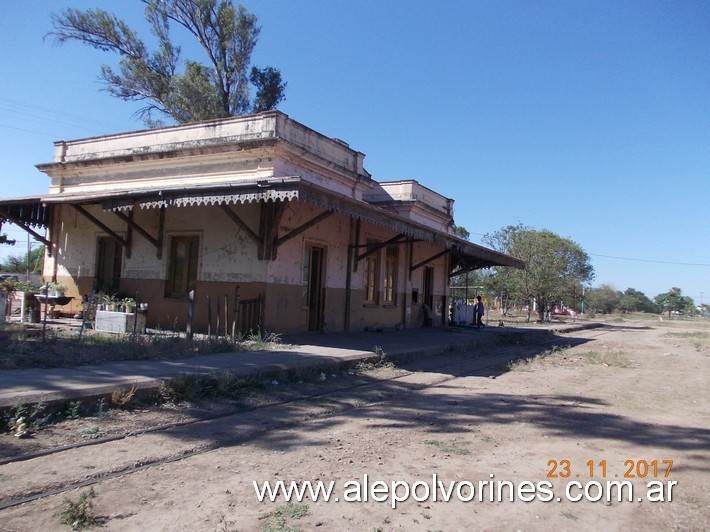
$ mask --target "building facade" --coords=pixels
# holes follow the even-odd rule
[[[516,259],[453,237],[453,201],[413,181],[376,182],[363,166],[364,155],[340,140],[327,137],[275,110],[247,116],[71,141],[56,142],[53,162],[37,166],[51,178],[48,194],[36,197],[0,200],[0,219],[18,224],[47,245],[44,277],[66,285],[73,300],[66,311],[79,312],[84,295],[99,292],[133,297],[148,305],[148,325],[183,328],[189,319],[197,331],[232,322],[243,332],[256,327],[276,332],[364,330],[370,328],[441,326],[447,322],[449,276],[485,266],[523,266]],[[188,317],[189,298],[194,297],[193,315]]]

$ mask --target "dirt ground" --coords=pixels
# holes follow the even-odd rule
[[[162,421],[184,420],[204,412],[186,408],[113,413],[104,419],[84,419],[51,427],[34,445],[61,444],[90,439],[93,432],[121,434],[134,429],[133,436],[0,466],[0,505],[21,497],[92,480],[97,530],[683,530],[707,529],[710,518],[708,383],[710,322],[650,321],[611,322],[608,327],[569,334],[574,347],[551,351],[540,345],[536,356],[508,365],[505,357],[474,361],[471,353],[450,354],[439,358],[440,369],[425,365],[378,369],[363,375],[338,377],[349,386],[338,392],[328,388],[308,401],[289,401],[288,392],[271,390],[280,399],[267,408],[243,408],[238,414],[155,432],[140,433],[140,428]],[[0,530],[70,529],[59,521],[65,498],[76,502],[89,485],[0,510]],[[305,500],[288,506],[282,495],[274,502],[258,502],[254,484],[282,481],[335,482],[330,502]],[[564,488],[571,482],[570,497],[581,496],[586,485],[592,498],[607,481],[628,481],[633,487],[633,500],[569,501]],[[396,480],[416,487],[415,496],[393,506],[391,496],[381,503],[375,499]],[[444,491],[454,485],[450,502],[439,489],[436,502],[426,495],[435,475]],[[661,483],[665,502],[650,502],[648,483]],[[503,487],[504,500],[490,502],[487,481]],[[367,476],[368,500],[355,501],[355,480],[364,485]],[[533,485],[533,501],[527,502],[526,480]],[[512,346],[498,347],[508,358]],[[516,490],[510,502],[508,484]],[[304,388],[312,392],[316,385],[305,383]]]

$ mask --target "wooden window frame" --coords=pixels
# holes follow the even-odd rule
[[[175,235],[170,237],[168,272],[166,284],[165,296],[171,298],[186,298],[191,290],[195,288],[198,276],[200,248],[200,237],[197,235]],[[180,268],[180,264],[177,257],[178,247],[181,242],[187,245],[186,254],[187,267]],[[179,274],[180,279],[176,278]]]
[[[383,293],[383,303],[386,305],[397,305],[397,284],[398,262],[398,250],[397,246],[387,246],[385,249],[385,265]]]
[[[377,305],[379,301],[380,266],[380,250],[370,255],[365,258],[364,278],[365,298],[364,303],[370,305]],[[372,241],[367,244],[377,245],[377,242]]]

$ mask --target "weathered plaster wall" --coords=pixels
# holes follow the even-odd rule
[[[149,323],[163,327],[176,323],[184,327],[187,305],[185,299],[165,297],[165,280],[167,276],[171,237],[177,235],[198,235],[200,240],[195,327],[206,330],[207,320],[206,298],[209,294],[213,302],[226,295],[233,306],[235,287],[239,284],[241,299],[249,299],[264,296],[264,315],[268,329],[286,332],[307,329],[308,309],[302,303],[302,278],[304,250],[308,245],[325,248],[323,283],[325,290],[324,327],[326,331],[344,330],[346,308],[347,249],[351,232],[349,216],[336,213],[280,246],[275,261],[257,261],[257,246],[218,206],[167,208],[165,216],[165,232],[161,259],[157,258],[157,249],[137,232],[133,232],[130,258],[124,252],[120,288],[124,295],[133,296],[138,292],[140,300],[150,302]],[[408,275],[408,245],[399,245],[395,305],[381,303],[385,268],[385,250],[380,250],[379,304],[365,304],[365,261],[360,261],[351,278],[350,330],[360,330],[370,327],[418,326],[422,324],[423,267]],[[56,265],[56,278],[70,287],[69,294],[77,298],[71,308],[72,313],[80,310],[80,296],[91,292],[95,270],[98,238],[107,234],[68,205],[58,209],[58,220],[52,228],[51,237],[57,244],[55,256],[46,260],[44,276],[51,279]],[[322,212],[320,208],[298,202],[289,202],[283,216],[279,237],[295,229]],[[439,318],[443,315],[446,284],[446,260],[441,258],[427,265],[434,267],[434,310]],[[125,237],[127,233],[125,222],[96,205],[87,207],[90,212],[117,233]],[[371,240],[385,241],[394,236],[392,230],[363,222],[361,228],[361,243]],[[157,235],[159,210],[135,210],[134,220],[151,234]],[[259,203],[231,206],[256,233],[259,227]],[[436,254],[440,248],[430,243],[419,242],[414,245],[411,263],[415,264]],[[412,303],[412,289],[419,292],[418,302]]]

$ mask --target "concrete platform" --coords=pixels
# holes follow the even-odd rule
[[[498,336],[515,332],[522,334],[551,334],[551,328],[531,328],[487,327],[479,330],[467,328],[397,330],[376,332],[284,335],[283,339],[284,347],[279,349],[222,353],[168,361],[129,361],[70,368],[0,370],[0,408],[40,401],[52,402],[96,398],[111,394],[117,387],[130,388],[134,385],[143,392],[159,389],[162,381],[185,373],[204,374],[222,371],[232,371],[237,377],[258,376],[284,378],[290,373],[306,369],[334,371],[355,365],[359,362],[379,357],[375,352],[380,350],[386,354],[389,360],[405,360],[458,350],[469,350]],[[553,328],[558,332],[598,327],[595,322]]]

